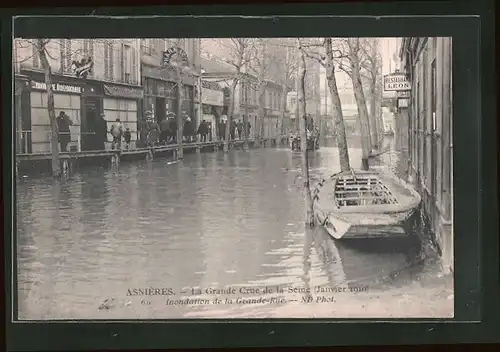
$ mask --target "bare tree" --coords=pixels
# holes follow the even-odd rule
[[[362,141],[362,169],[368,171],[369,167],[368,159],[371,152],[370,124],[368,112],[362,81],[362,69],[364,66],[364,59],[362,47],[364,45],[359,38],[347,38],[341,40],[342,46],[342,54],[339,67],[341,69],[349,75],[352,81],[356,103],[358,110],[358,116],[361,129]]]
[[[381,82],[382,60],[378,50],[378,40],[374,37],[373,39],[365,40],[365,44],[362,47],[365,59],[363,63],[364,72],[363,73],[368,82],[368,88],[370,104],[370,115],[369,113],[371,144],[372,148],[376,150],[379,146],[380,138],[379,133],[381,125],[381,117],[377,114],[378,110],[377,108],[381,103]]]
[[[342,59],[342,53],[337,49],[333,50],[333,45],[332,38],[324,38],[302,46],[303,50],[308,57],[315,59],[325,68],[327,81],[333,108],[333,117],[335,128],[341,171],[350,171],[350,164],[347,141],[343,116],[342,108],[335,75],[335,61]]]
[[[50,141],[52,156],[52,160],[51,164],[53,177],[61,177],[61,171],[58,144],[58,137],[59,131],[56,117],[54,101],[54,96],[52,86],[52,70],[47,55],[48,55],[46,46],[49,40],[45,39],[38,39],[33,43],[40,58],[41,65],[43,69],[46,88],[47,96],[47,105],[49,118],[51,129],[51,136]]]
[[[226,126],[224,140],[224,145],[223,149],[226,154],[229,150],[229,143],[231,135],[230,131],[232,122],[234,118],[235,103],[235,96],[236,86],[244,80],[248,81],[247,76],[243,71],[246,66],[249,62],[250,55],[252,50],[253,39],[247,38],[229,38],[229,44],[223,45],[229,50],[231,57],[227,62],[234,67],[233,75],[230,81],[229,92],[230,97],[229,102]],[[243,117],[244,133],[244,149],[248,151],[248,117],[245,113]]]
[[[303,185],[303,189],[305,201],[305,224],[310,228],[314,227],[314,213],[312,196],[310,188],[309,168],[308,157],[308,144],[306,130],[307,116],[306,112],[305,89],[306,61],[304,52],[301,47],[301,42],[298,38],[297,43],[300,54],[300,65],[298,69],[298,75],[299,83],[298,96],[299,112],[301,116],[298,116],[299,122],[299,130],[301,141],[301,152],[302,156],[301,161],[301,168]]]

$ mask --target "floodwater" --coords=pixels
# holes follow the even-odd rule
[[[450,278],[442,276],[436,264],[420,259],[415,241],[365,242],[347,245],[333,241],[322,228],[305,231],[303,198],[300,188],[300,154],[283,149],[258,149],[244,152],[189,154],[178,163],[163,160],[123,164],[116,170],[97,168],[83,170],[66,180],[22,178],[17,186],[18,319],[132,319],[332,317],[453,317],[453,290]],[[338,152],[334,147],[324,147],[311,154],[310,161],[312,177],[331,174],[338,169]],[[351,166],[358,167],[360,163],[360,150],[355,143],[350,150]]]

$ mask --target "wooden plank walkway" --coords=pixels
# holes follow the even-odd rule
[[[72,159],[81,159],[88,158],[121,156],[134,155],[143,155],[145,156],[149,153],[155,154],[160,152],[177,151],[181,147],[177,144],[171,144],[167,145],[162,145],[153,147],[115,150],[95,150],[75,152],[65,152],[59,154],[61,160]],[[43,153],[21,153],[16,155],[16,161],[29,161],[50,160],[53,155],[49,152],[45,152]],[[182,143],[182,150],[202,149],[218,147],[222,147],[224,142],[214,141],[209,142],[200,142]],[[231,142],[235,146],[239,146],[243,144],[243,140],[236,140]],[[255,141],[249,139],[249,143],[253,143]]]

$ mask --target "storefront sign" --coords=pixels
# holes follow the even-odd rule
[[[51,85],[54,92],[66,93],[75,94],[81,94],[82,90],[83,89],[79,86],[70,85],[68,84],[56,83]],[[47,87],[45,82],[40,82],[31,80],[31,89],[38,90],[46,90]]]
[[[182,48],[178,47],[172,47],[163,52],[163,65],[170,65],[173,57],[175,57],[175,62],[181,65],[185,66],[189,66],[188,57],[186,53]]]
[[[407,108],[409,105],[409,99],[407,98],[399,98],[398,101],[398,108]]]
[[[410,91],[397,91],[396,95],[397,95],[398,98],[409,98],[410,96]]]
[[[211,105],[216,106],[223,106],[224,104],[224,96],[222,91],[214,90],[203,88],[202,91],[202,95],[201,99],[203,104]]]
[[[84,58],[80,60],[82,61],[72,61],[72,69],[76,76],[77,77],[81,77],[85,79],[87,78],[88,74],[90,74],[94,65],[93,61],[91,57],[90,57],[86,59]]]
[[[110,96],[127,98],[132,99],[141,99],[143,96],[143,91],[142,89],[123,86],[104,84],[104,91],[106,95]]]
[[[384,78],[384,91],[407,91],[411,90],[411,85],[406,75],[402,74],[391,74],[389,75],[385,75]]]

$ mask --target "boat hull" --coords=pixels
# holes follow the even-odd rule
[[[352,206],[352,204],[343,205],[346,199],[350,200],[355,198],[339,198],[335,194],[349,193],[352,197],[353,189],[358,186],[351,184],[346,186],[341,183],[339,187],[350,187],[350,191],[337,191],[336,184],[339,176],[320,183],[314,192],[314,214],[317,222],[323,226],[331,237],[338,240],[343,239],[372,238],[393,238],[410,236],[415,214],[421,199],[417,192],[407,184],[392,174],[374,172],[370,179],[376,177],[380,182],[376,192],[380,192],[381,186],[388,185],[392,190],[388,199],[394,200],[394,203],[367,203],[371,197],[359,198],[367,201],[360,201],[359,205]],[[364,193],[371,192],[364,189]]]
[[[315,215],[317,222],[323,226],[330,236],[337,240],[344,239],[375,238],[397,238],[408,237],[410,233],[412,217],[416,210],[413,210],[387,217],[382,221],[374,219],[368,215],[359,221],[350,221],[343,217],[337,216],[334,214],[328,214],[318,209],[315,209]]]

